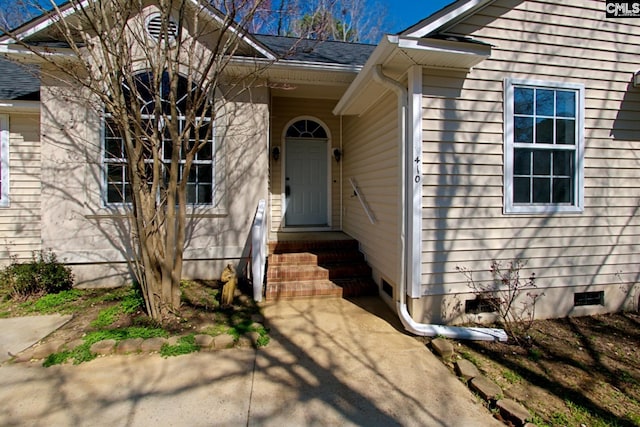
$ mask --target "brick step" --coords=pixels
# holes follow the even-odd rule
[[[291,281],[276,283],[270,283],[267,288],[265,298],[267,301],[313,297],[336,298],[341,298],[343,295],[343,289],[332,282],[327,280],[317,280],[315,281]]]
[[[328,271],[330,280],[346,278],[353,277],[371,277],[371,269],[366,263],[362,262],[361,263],[349,264],[337,264],[324,266]]]
[[[343,289],[343,297],[375,296],[377,296],[379,292],[377,285],[370,277],[358,277],[356,278],[338,279],[332,280],[332,282]]]
[[[352,250],[347,251],[335,250],[333,251],[319,251],[315,253],[307,252],[274,254],[270,255],[269,260],[270,265],[311,265],[328,266],[333,264],[352,263],[364,262],[364,257],[361,252]]]
[[[359,251],[359,244],[357,240],[351,239],[346,239],[344,240],[319,240],[309,241],[305,240],[297,241],[286,241],[272,242],[268,243],[269,250],[269,254],[298,253],[311,252],[341,250],[339,251],[350,250]]]
[[[292,281],[329,280],[329,270],[318,266],[308,265],[270,265],[267,271],[267,283],[285,282]]]

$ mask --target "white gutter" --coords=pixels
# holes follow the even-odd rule
[[[408,215],[413,213],[413,198],[407,197],[408,180],[407,169],[407,152],[414,147],[406,147],[413,142],[406,136],[409,122],[407,115],[409,96],[407,88],[398,82],[383,74],[382,65],[378,64],[372,69],[374,79],[381,84],[397,93],[399,108],[399,121],[401,143],[400,188],[402,212],[401,219],[400,241],[401,247],[400,260],[401,268],[397,307],[399,317],[406,330],[418,336],[443,336],[448,338],[457,339],[491,341],[507,341],[507,336],[503,329],[485,328],[477,328],[459,327],[420,323],[415,321],[409,313],[406,301],[407,295],[407,289],[409,285],[419,285],[419,283],[407,283],[407,271],[412,268],[412,260],[407,260],[408,245],[415,243],[410,239],[406,238],[408,223]],[[411,275],[414,281],[419,281],[419,276]],[[407,200],[411,200],[411,206],[407,206]]]

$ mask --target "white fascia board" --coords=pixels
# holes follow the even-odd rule
[[[385,63],[397,47],[398,41],[398,36],[386,35],[381,41],[375,49],[357,76],[348,88],[333,110],[333,115],[342,115],[344,111],[348,109],[355,100],[359,91],[373,79],[373,70],[377,65]]]
[[[447,26],[470,13],[486,6],[495,0],[471,0],[459,1],[449,6],[452,8],[445,8],[440,12],[425,20],[411,27],[400,35],[406,37],[421,38],[441,30]]]
[[[90,2],[97,0],[84,0],[77,6],[72,5],[71,3],[67,3],[68,7],[62,6],[61,15],[53,14],[45,18],[44,20],[34,22],[33,25],[28,27],[23,31],[16,34],[17,40],[23,40],[51,26],[54,22],[67,17],[72,14],[76,13],[78,9],[86,8]],[[10,40],[9,36],[6,37]]]
[[[435,39],[413,38],[407,37],[400,37],[398,44],[399,48],[406,49],[444,53],[459,54],[466,54],[479,56],[485,58],[489,57],[491,53],[491,46],[487,44],[471,43],[467,43],[458,41],[454,41]]]
[[[58,48],[44,47],[40,48],[35,47],[29,48],[13,43],[6,43],[2,42],[0,45],[0,55],[11,57],[17,59],[30,63],[37,63],[45,60],[41,57],[46,57],[72,59],[77,58],[74,52],[68,48]],[[36,53],[39,48],[40,53]]]

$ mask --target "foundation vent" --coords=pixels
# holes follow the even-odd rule
[[[604,291],[597,291],[595,292],[590,292],[574,293],[574,306],[588,306],[599,305],[604,306]]]
[[[476,299],[466,300],[465,303],[465,313],[470,314],[491,313],[495,312],[500,300],[496,298],[474,298]]]
[[[389,297],[393,298],[393,288],[386,280],[382,279],[382,289]]]

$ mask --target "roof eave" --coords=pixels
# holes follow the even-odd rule
[[[332,112],[337,115],[359,115],[366,111],[373,104],[372,100],[387,90],[377,83],[373,77],[374,69],[379,65],[393,67],[397,76],[402,77],[410,67],[416,66],[461,70],[469,70],[490,56],[492,46],[485,44],[434,39],[429,39],[395,36],[387,36],[381,42],[365,65],[360,73],[349,87]]]

